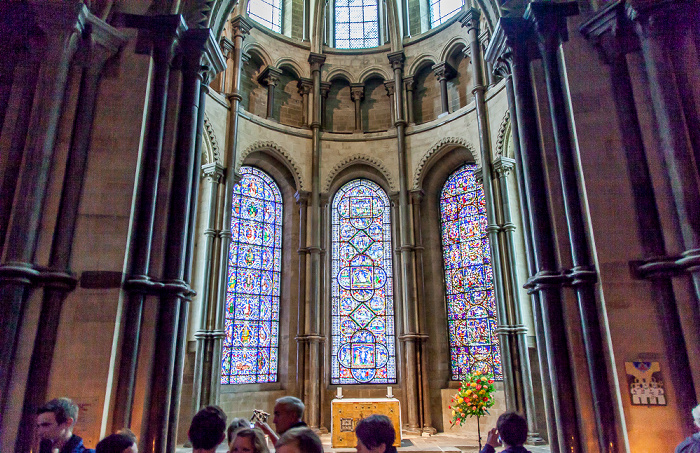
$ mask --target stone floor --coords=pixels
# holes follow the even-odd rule
[[[427,452],[473,453],[478,453],[478,443],[476,439],[471,439],[455,436],[448,433],[441,433],[427,437],[408,435],[404,435],[402,442],[402,446],[397,450],[400,452],[410,452],[414,453]],[[324,446],[325,453],[350,453],[355,452],[355,449],[339,448],[335,449],[331,447],[331,442],[330,433],[320,436]],[[541,446],[526,446],[533,453],[550,453],[549,447],[545,445]],[[176,453],[189,453],[192,449],[182,448],[178,448]],[[223,444],[217,449],[217,453],[222,453],[227,451],[225,444]]]

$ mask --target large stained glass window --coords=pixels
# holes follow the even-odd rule
[[[221,384],[260,383],[277,381],[280,282],[282,226],[282,200],[280,191],[269,175],[253,167],[241,167],[242,180],[233,189],[231,230],[232,236],[228,264],[228,285],[226,297],[225,334],[223,348]]]
[[[248,4],[248,15],[257,22],[270,29],[278,33],[281,33],[281,0],[250,0]]]
[[[379,45],[378,0],[335,0],[335,47],[343,49],[351,49],[375,47]]]
[[[475,178],[476,165],[469,164],[462,167],[449,177],[441,192],[440,205],[442,224],[442,240],[445,274],[452,380],[461,380],[469,373],[477,370],[494,374],[497,379],[502,379],[501,359],[498,336],[495,332],[497,326],[490,249],[486,230],[487,220],[482,185]]]
[[[460,11],[464,3],[464,0],[430,0],[430,25],[432,29],[443,23]]]
[[[333,384],[355,384],[394,383],[396,379],[391,235],[389,199],[383,189],[370,180],[356,179],[342,186],[332,201],[332,341],[331,380]]]

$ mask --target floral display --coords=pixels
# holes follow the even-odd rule
[[[468,418],[474,416],[478,417],[490,414],[487,409],[494,405],[494,382],[493,375],[489,374],[484,374],[479,371],[468,374],[462,382],[460,390],[451,398],[451,405],[447,408],[452,410],[452,427],[456,424],[462,425]]]

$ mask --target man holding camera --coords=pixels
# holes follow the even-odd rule
[[[272,430],[270,426],[265,422],[257,421],[256,426],[262,430],[266,435],[270,437],[271,441],[276,444],[280,436],[290,429],[298,427],[307,427],[306,423],[302,421],[303,414],[305,407],[301,400],[292,396],[285,396],[276,400],[273,412],[273,423],[275,424],[276,432]]]

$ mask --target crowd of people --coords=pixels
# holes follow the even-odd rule
[[[323,453],[323,447],[318,435],[303,422],[304,404],[298,398],[287,396],[277,400],[273,412],[274,431],[265,421],[258,421],[253,425],[248,419],[234,418],[227,427],[227,416],[219,406],[207,406],[194,415],[188,431],[193,453],[214,453],[222,442],[227,441],[229,453],[270,453],[266,436],[272,442],[277,453]],[[78,419],[78,406],[68,398],[57,398],[41,406],[37,412],[36,432],[39,439],[39,453],[138,453],[136,436],[127,428],[103,438],[93,450],[85,447],[81,438],[72,432]],[[387,416],[374,414],[359,421],[355,428],[357,453],[396,453],[395,441],[396,435],[392,422]],[[498,418],[496,427],[489,431],[486,444],[480,453],[495,453],[496,448],[503,446],[502,453],[530,453],[523,445],[527,438],[528,429],[525,417],[515,412],[506,412]],[[676,447],[676,453],[700,453],[700,433],[695,433]],[[696,426],[700,429],[700,406],[696,406],[692,412]]]

